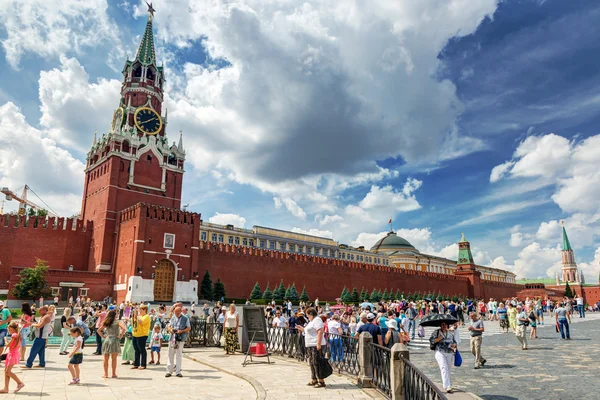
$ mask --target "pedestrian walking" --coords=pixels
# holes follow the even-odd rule
[[[50,315],[48,312],[48,307],[44,306],[38,309],[38,311],[41,317],[40,322],[32,325],[32,327],[36,329],[33,343],[30,350],[30,353],[25,365],[21,366],[21,368],[30,369],[33,367],[33,362],[38,355],[39,357],[39,363],[35,368],[45,368],[45,351],[47,339],[52,329]]]
[[[20,361],[25,361],[25,356],[27,343],[27,339],[29,335],[33,318],[33,313],[30,306],[28,302],[24,302],[21,309],[22,313],[20,319],[21,328],[20,331],[21,338]]]
[[[510,327],[507,312],[507,308],[506,310],[505,306],[503,302],[499,303],[497,311],[497,315],[499,320],[499,324],[502,331],[502,333],[508,333],[509,325]]]
[[[570,314],[564,306],[562,302],[559,302],[557,307],[554,312],[555,313],[556,323],[559,329],[561,336],[562,340],[571,340],[570,335],[569,327],[571,320]]]
[[[585,311],[584,304],[584,300],[580,294],[578,297],[577,295],[576,301],[577,309],[579,313],[579,317],[581,318],[585,318]]]
[[[468,329],[470,333],[470,347],[471,351],[475,358],[475,364],[474,368],[477,369],[481,368],[488,361],[481,356],[482,336],[485,330],[483,321],[480,319],[478,319],[476,313],[473,312],[469,314],[470,321],[470,325]]]
[[[106,304],[102,304],[99,308],[94,315],[97,317],[96,322],[96,352],[92,353],[94,355],[102,355],[102,340],[101,335],[97,332],[102,329],[103,323],[107,315],[107,309]]]
[[[326,345],[326,341],[324,335],[324,324],[321,318],[317,317],[317,311],[313,308],[309,308],[305,311],[309,321],[306,327],[299,326],[297,327],[305,336],[305,345],[308,356],[311,373],[311,381],[309,381],[308,386],[312,386],[316,388],[322,388],[326,387],[324,380],[327,374],[325,363],[328,363],[323,354],[323,349]],[[373,320],[375,319],[373,315]]]
[[[19,392],[24,386],[24,384],[12,370],[15,365],[19,364],[20,360],[20,351],[22,338],[19,331],[19,324],[16,322],[12,322],[8,327],[8,334],[10,338],[10,341],[8,345],[5,349],[6,354],[5,365],[5,386],[0,392],[1,393],[8,393],[10,380],[12,379],[17,383],[17,387],[14,392],[15,393]]]
[[[175,369],[176,377],[182,377],[182,357],[183,347],[187,339],[188,333],[191,329],[191,326],[189,318],[182,314],[182,308],[178,305],[173,311],[174,314],[169,323],[168,329],[171,335],[169,342],[167,370],[165,377],[171,377]]]
[[[515,333],[517,338],[521,344],[522,350],[527,350],[528,346],[527,341],[527,327],[529,324],[529,320],[527,315],[525,311],[521,305],[517,305],[516,308],[517,313],[516,317],[517,321],[517,325]]]
[[[83,361],[82,343],[83,343],[81,332],[79,327],[75,327],[70,329],[70,333],[74,339],[74,343],[72,351],[69,355],[70,359],[68,366],[68,368],[72,376],[72,380],[69,385],[80,384],[80,365]]]
[[[409,303],[408,306],[406,313],[409,320],[408,330],[410,335],[411,335],[411,340],[414,340],[415,338],[416,321],[417,313],[412,303]]]
[[[62,338],[60,346],[60,355],[68,355],[67,349],[72,342],[72,338],[70,334],[70,330],[73,326],[69,324],[68,320],[72,312],[70,308],[66,307],[63,312],[63,316],[61,318],[61,328]]]
[[[117,313],[114,309],[108,312],[101,329],[97,332],[104,340],[102,347],[102,353],[104,357],[103,368],[104,366],[104,373],[103,378],[108,378],[108,368],[109,358],[111,362],[112,378],[117,378],[116,370],[117,366],[117,357],[121,352],[120,341],[125,331],[124,326],[119,321],[117,317]]]
[[[514,333],[516,333],[517,323],[517,312],[516,308],[511,304],[513,303],[508,303],[507,306],[508,306],[507,311],[508,319],[510,328],[512,328]]]
[[[436,329],[432,334],[430,338],[430,348],[435,351],[434,356],[437,363],[440,369],[442,380],[444,390],[448,393],[452,393],[453,389],[451,385],[451,367],[454,363],[454,358],[457,345],[453,334],[449,330],[448,323],[442,322],[439,329]]]
[[[126,331],[124,335],[125,338],[122,353],[122,365],[130,365],[135,359],[135,352],[133,346],[132,326],[129,320],[126,323]]]

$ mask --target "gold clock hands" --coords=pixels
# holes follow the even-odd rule
[[[153,118],[145,121],[142,123],[147,123],[157,119],[157,117],[155,117]]]

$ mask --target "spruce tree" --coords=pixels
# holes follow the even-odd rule
[[[262,298],[262,294],[259,283],[257,281],[250,295],[250,299],[253,300],[260,299]]]
[[[226,293],[224,284],[220,281],[220,277],[214,284],[213,293],[213,300],[217,301],[224,300]]]
[[[356,287],[354,287],[352,292],[351,295],[351,302],[355,304],[358,304],[360,301],[360,296],[358,292]]]
[[[341,298],[344,303],[345,301],[346,296],[347,298],[347,294],[348,292],[346,286],[345,285],[340,295],[340,299]]]
[[[343,303],[348,304],[352,303],[352,294],[350,291],[346,290],[343,298],[342,299]]]
[[[269,301],[273,299],[273,293],[270,288],[269,285],[269,283],[267,283],[267,285],[262,297],[264,299]]]
[[[206,271],[201,282],[200,291],[201,298],[205,300],[212,300],[213,298],[213,284],[208,270],[206,270]]]
[[[279,285],[275,291],[274,290],[273,296],[275,300],[283,300],[285,295],[285,292],[286,290],[282,279]]]
[[[376,289],[373,289],[373,290],[370,295],[369,300],[374,303],[378,301],[377,298],[377,294],[378,294]]]
[[[387,291],[387,287],[382,294],[382,299],[386,301],[390,300],[389,299],[389,295]]]
[[[284,296],[284,300],[290,299],[291,291],[291,285],[288,285],[288,286],[285,291]]]
[[[288,298],[289,299],[293,301],[298,301],[299,299],[299,295],[295,285],[295,283],[293,283],[290,288],[290,294]]]
[[[307,302],[309,299],[309,297],[306,290],[306,288],[304,285],[302,292],[300,296],[300,300],[304,302]]]
[[[565,296],[569,298],[573,298],[574,296],[573,292],[572,291],[568,282],[567,281],[565,288]]]

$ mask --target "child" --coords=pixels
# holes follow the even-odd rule
[[[8,352],[5,362],[5,384],[4,389],[0,390],[0,393],[8,393],[9,385],[11,377],[17,384],[17,387],[14,393],[19,392],[24,386],[24,384],[12,370],[13,366],[20,363],[21,336],[19,330],[19,326],[17,322],[12,322],[8,327],[8,332],[10,336],[10,342],[5,348],[5,352]]]
[[[83,354],[82,349],[83,339],[81,335],[81,330],[78,326],[70,329],[70,334],[74,339],[73,350],[69,355],[70,359],[68,367],[70,372],[72,376],[72,380],[69,385],[80,384],[80,365],[83,360]]]
[[[158,354],[157,355],[157,360],[156,365],[160,365],[160,351],[162,344],[163,337],[160,331],[161,327],[157,323],[154,327],[154,331],[152,335],[151,344],[151,359],[150,364],[154,364],[154,353]]]

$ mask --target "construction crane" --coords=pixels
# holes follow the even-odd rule
[[[34,194],[46,207],[45,209],[50,217],[58,217],[57,213],[46,203],[26,184],[23,188],[22,194],[19,196],[17,195],[6,187],[1,188],[0,192],[4,194],[7,201],[15,200],[19,202],[18,215],[26,215],[26,208],[27,206],[35,211],[44,209],[31,201],[27,199],[28,191]]]

